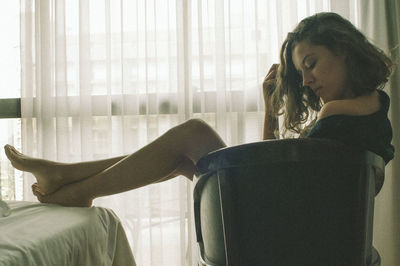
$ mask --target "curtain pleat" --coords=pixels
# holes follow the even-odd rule
[[[400,255],[398,251],[400,248],[400,183],[399,179],[400,171],[400,161],[397,154],[400,149],[400,120],[399,116],[400,112],[400,96],[399,92],[400,80],[400,70],[398,66],[400,51],[400,27],[399,29],[400,6],[399,2],[390,0],[378,2],[369,0],[362,0],[360,3],[360,28],[371,41],[391,56],[396,65],[393,73],[388,83],[384,89],[390,96],[391,100],[389,115],[392,123],[393,133],[393,144],[396,152],[395,157],[385,168],[385,182],[381,191],[375,199],[374,226],[373,244],[379,252],[382,258],[382,266],[391,265],[400,265]]]
[[[55,131],[56,135],[56,147],[55,151],[57,160],[64,161],[68,160],[68,152],[70,144],[68,134],[65,134],[65,129],[68,129],[68,117],[64,114],[68,113],[67,86],[67,65],[66,46],[65,13],[65,0],[54,2],[54,17],[58,18],[54,24],[55,31],[54,34],[58,37],[54,40],[55,48],[54,68],[55,72],[55,111],[56,127]]]
[[[279,48],[287,33],[303,18],[316,12],[338,8],[348,16],[355,18],[354,0],[349,1],[311,0],[304,1],[282,0],[265,1],[261,0],[114,0],[21,0],[22,130],[22,151],[30,155],[65,162],[92,160],[132,153],[152,141],[170,128],[191,118],[201,118],[214,127],[229,146],[261,139],[264,114],[261,84],[270,66],[279,61]],[[122,221],[138,265],[197,265],[198,255],[194,230],[192,202],[193,184],[181,176],[166,182],[95,200],[95,205],[112,208]],[[25,173],[24,194],[25,200],[33,200],[30,187],[35,179],[30,175]],[[351,4],[332,5],[333,1]]]

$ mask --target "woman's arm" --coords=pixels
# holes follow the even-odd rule
[[[263,133],[263,140],[271,139],[275,139],[274,131],[278,128],[278,123],[277,119],[274,115],[270,114],[272,113],[268,104],[268,100],[272,92],[275,87],[276,81],[276,75],[279,64],[273,64],[264,80],[263,85],[263,91],[265,107],[265,113]]]
[[[277,120],[276,118],[269,115],[267,111],[265,113],[264,123],[263,136],[263,140],[274,139],[276,138],[274,133],[277,128],[278,125]]]
[[[350,99],[337,100],[329,102],[323,105],[318,115],[318,121],[326,117],[334,115],[341,115],[339,114],[356,116],[369,115],[376,112],[380,109],[380,104],[379,93],[375,90],[369,94],[360,96]]]

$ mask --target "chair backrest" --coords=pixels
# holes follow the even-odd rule
[[[194,198],[195,226],[202,264],[209,265],[372,265],[372,241],[374,197],[383,183],[384,169],[384,162],[381,157],[371,152],[358,150],[330,140],[308,139],[288,139],[258,142],[226,148],[208,154],[198,162],[195,181]]]

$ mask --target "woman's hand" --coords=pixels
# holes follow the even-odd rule
[[[268,100],[276,86],[276,76],[279,64],[273,64],[263,82],[263,93],[265,105],[265,114],[263,134],[263,139],[265,140],[270,139],[274,139],[275,137],[274,133],[278,126],[277,119],[271,112],[270,108],[268,104]]]
[[[270,96],[275,88],[276,82],[276,76],[279,65],[280,64],[273,64],[270,69],[263,82],[263,90],[264,102],[267,103]]]

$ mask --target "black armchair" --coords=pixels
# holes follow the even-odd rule
[[[369,151],[360,151],[331,140],[313,139],[287,139],[266,141],[241,145],[222,149],[208,154],[198,162],[194,192],[194,209],[197,240],[200,250],[200,265],[271,265],[275,266],[350,265],[380,265],[380,256],[372,246],[374,197],[379,191],[383,183],[385,163],[381,157]]]

